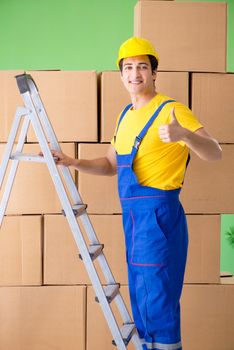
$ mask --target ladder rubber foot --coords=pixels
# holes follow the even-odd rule
[[[90,256],[93,261],[102,253],[104,246],[104,244],[93,244],[95,245],[90,245],[88,249],[89,253]],[[79,254],[80,259],[83,260],[81,254]]]
[[[120,330],[124,344],[127,346],[131,339],[133,335],[136,331],[136,328],[134,323],[127,323],[129,324],[124,324],[120,329]],[[112,340],[112,344],[116,346],[116,344],[115,340]]]
[[[87,207],[87,205],[85,204],[75,204],[77,205],[73,205],[72,208],[74,215],[77,217],[81,215],[86,211]],[[66,216],[65,212],[62,208],[62,213],[65,217]]]
[[[104,292],[106,296],[106,298],[109,304],[111,303],[116,296],[117,295],[118,295],[120,287],[120,285],[118,282],[117,284],[113,284],[105,286],[104,288]],[[95,301],[99,303],[99,300],[97,296],[95,297]]]

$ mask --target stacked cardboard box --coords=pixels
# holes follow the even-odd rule
[[[86,286],[54,286],[44,287],[1,287],[0,290],[0,340],[0,350],[5,350],[22,349],[27,350],[36,349],[81,350],[85,350],[85,328]]]
[[[26,216],[6,216],[1,227],[0,242],[0,285],[42,285],[42,251],[43,247],[42,234],[42,217],[37,215],[31,216],[26,215]]]
[[[155,46],[159,54],[160,60],[160,70],[173,71],[225,72],[226,66],[226,31],[227,15],[226,17],[227,5],[224,3],[210,3],[206,2],[202,3],[167,1],[139,1],[135,7],[134,20],[134,34],[149,39]]]
[[[71,142],[86,141],[93,142],[97,141],[97,75],[95,71],[30,71],[26,73],[31,75],[35,81],[49,117],[55,131],[57,137],[60,142]],[[14,76],[24,73],[21,71],[0,71],[0,123],[1,127],[0,134],[0,142],[6,142],[9,134],[17,106],[22,106],[23,102],[18,90]],[[31,128],[28,134],[27,142],[38,142]]]

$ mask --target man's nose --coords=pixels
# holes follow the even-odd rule
[[[140,75],[140,71],[139,67],[135,66],[137,67],[133,67],[132,72],[132,73],[135,78],[140,77],[141,73]]]

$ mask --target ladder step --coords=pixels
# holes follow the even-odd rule
[[[88,248],[91,259],[94,260],[102,253],[104,246],[104,244],[96,244],[94,245],[90,245],[89,248]],[[79,256],[82,261],[82,257],[80,253]]]
[[[83,214],[87,208],[87,204],[76,204],[72,206],[72,208],[74,215],[78,217],[79,216]],[[62,213],[65,217],[66,216],[65,212],[62,208]]]
[[[130,323],[128,324],[124,324],[120,329],[121,335],[125,345],[128,345],[134,333],[136,332],[136,328],[134,323]],[[115,340],[112,340],[112,344],[116,346]]]
[[[111,285],[108,285],[104,287],[104,290],[108,303],[111,303],[115,297],[119,292],[120,286],[120,284],[115,284]],[[99,301],[98,297],[95,297],[95,301],[98,302],[99,302]]]
[[[28,161],[42,163],[46,163],[45,158],[43,156],[32,154],[26,154],[19,152],[14,152],[16,153],[12,153],[10,157],[11,160]],[[56,162],[57,158],[58,157],[53,157]]]

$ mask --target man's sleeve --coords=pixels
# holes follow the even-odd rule
[[[175,114],[177,119],[181,126],[191,131],[192,132],[194,132],[201,128],[203,128],[203,126],[198,119],[188,107],[180,103],[176,103],[175,106]],[[178,141],[178,142],[181,146],[185,146],[186,145],[184,141]]]
[[[180,103],[176,103],[175,106],[175,113],[176,117],[179,122],[181,126],[193,132],[203,127],[203,126],[198,119],[188,107]]]

